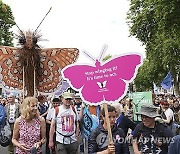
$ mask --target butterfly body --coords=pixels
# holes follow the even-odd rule
[[[128,84],[130,82],[134,79],[137,70],[141,63],[141,56],[136,54],[128,54],[130,55],[125,55],[115,58],[114,59],[103,64],[102,64],[98,61],[97,60],[94,66],[86,65],[70,65],[63,69],[63,73],[62,73],[65,79],[67,79],[74,88],[81,91],[82,97],[84,101],[92,105],[98,105],[106,101],[111,102],[122,98],[125,94],[127,90]]]
[[[19,43],[22,47],[17,48],[5,46],[0,46],[0,79],[2,80],[2,84],[6,89],[15,90],[23,90],[23,69],[24,71],[24,83],[26,92],[28,96],[34,96],[34,87],[40,92],[45,93],[51,93],[55,92],[60,88],[62,84],[61,69],[67,65],[75,62],[77,58],[79,53],[78,49],[74,48],[57,48],[41,49],[37,43],[40,39],[41,36],[34,32],[28,31],[24,33],[21,31],[19,36],[18,34]]]

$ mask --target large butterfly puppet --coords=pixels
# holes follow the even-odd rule
[[[77,60],[79,54],[79,50],[75,48],[49,48],[41,49],[37,43],[40,41],[41,35],[38,34],[37,29],[33,32],[29,30],[30,31],[23,32],[19,28],[20,32],[18,36],[18,41],[21,46],[20,48],[5,46],[0,46],[0,79],[5,89],[25,91],[27,96],[33,96],[35,93],[35,89],[42,93],[52,93],[57,91],[61,88],[63,80],[61,74],[61,70],[66,66],[73,63]]]
[[[114,101],[119,100],[124,97],[127,91],[128,87],[128,83],[133,82],[131,81],[135,78],[138,69],[142,63],[142,57],[140,54],[136,53],[132,53],[130,54],[125,54],[116,57],[111,60],[103,62],[101,62],[101,59],[97,60],[94,59],[94,63],[93,65],[81,64],[72,64],[67,66],[62,70],[62,74],[63,78],[67,80],[74,89],[80,91],[83,101],[91,105],[98,105],[107,102],[109,103]]]

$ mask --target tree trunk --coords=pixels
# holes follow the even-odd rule
[[[174,91],[176,96],[180,95],[180,83],[178,75],[175,79],[174,77]]]

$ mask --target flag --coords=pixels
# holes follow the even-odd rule
[[[161,84],[162,88],[166,90],[171,88],[172,86],[172,76],[170,72],[169,72],[164,79]]]
[[[84,109],[83,118],[83,132],[86,139],[88,139],[90,135],[91,132],[98,127],[99,123],[99,118],[97,116],[93,115],[91,115],[89,110],[86,106]]]
[[[158,88],[154,82],[153,81],[154,92],[157,96],[158,93]]]
[[[54,94],[57,96],[58,95],[62,95],[62,93],[66,91],[70,86],[68,82],[64,81],[62,83],[61,89],[60,87],[59,91],[58,91]]]

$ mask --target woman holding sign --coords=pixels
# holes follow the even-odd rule
[[[128,144],[127,144],[125,139],[125,135],[122,129],[118,128],[115,123],[116,119],[116,111],[115,107],[108,105],[108,110],[109,118],[112,134],[113,139],[114,143],[109,143],[108,135],[107,124],[105,118],[105,112],[103,107],[102,113],[103,123],[98,126],[98,128],[93,131],[90,136],[88,143],[88,153],[91,154],[95,153],[100,154],[111,154],[115,152],[115,154],[127,154],[131,153],[129,151]]]

